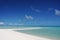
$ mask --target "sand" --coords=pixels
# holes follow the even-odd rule
[[[21,32],[15,32],[15,31],[13,31],[13,29],[0,29],[0,40],[52,40],[52,39],[44,38],[44,37],[31,36],[33,35],[25,34],[25,33],[21,33]],[[15,30],[15,29],[14,30]]]

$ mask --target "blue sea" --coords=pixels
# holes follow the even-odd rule
[[[49,38],[55,40],[60,40],[60,27],[40,27],[40,29],[27,30],[15,30],[16,32],[20,32],[32,35],[40,37],[44,37]],[[29,27],[27,26],[0,26],[0,29],[5,29],[18,28],[30,28],[30,25]],[[31,26],[33,28],[37,28],[35,27]],[[39,27],[38,26],[38,28],[39,28]]]

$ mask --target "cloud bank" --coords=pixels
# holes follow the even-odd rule
[[[57,15],[60,15],[60,10],[55,10],[55,14]]]
[[[0,22],[0,25],[4,25],[5,23],[4,22]]]

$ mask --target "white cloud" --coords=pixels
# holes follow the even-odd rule
[[[49,8],[45,10],[45,13],[52,13],[53,9],[54,8]]]
[[[27,19],[29,19],[33,20],[33,17],[31,16],[25,15],[26,20]]]
[[[5,23],[4,22],[0,22],[0,25],[4,25]]]
[[[55,14],[57,15],[60,15],[60,10],[55,10]]]
[[[42,12],[40,10],[36,9],[34,10],[37,12]]]
[[[53,10],[53,8],[48,8],[49,11]]]
[[[38,9],[36,9],[31,6],[31,9],[34,11],[39,13],[40,12],[42,11]]]

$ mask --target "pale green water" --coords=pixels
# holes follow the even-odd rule
[[[37,36],[41,37],[39,36],[44,37],[50,38],[56,40],[54,39],[59,40],[60,40],[60,27],[43,27],[40,29],[28,30],[15,30],[15,31],[24,33],[36,36]],[[27,28],[28,27],[29,28],[33,26],[0,26],[0,29],[5,29],[18,28]],[[34,29],[36,26],[34,27],[33,25]]]
[[[60,27],[43,27],[42,29],[38,29],[30,30],[16,30],[16,31],[28,34],[36,36],[40,36],[49,38],[57,40],[60,40]]]

